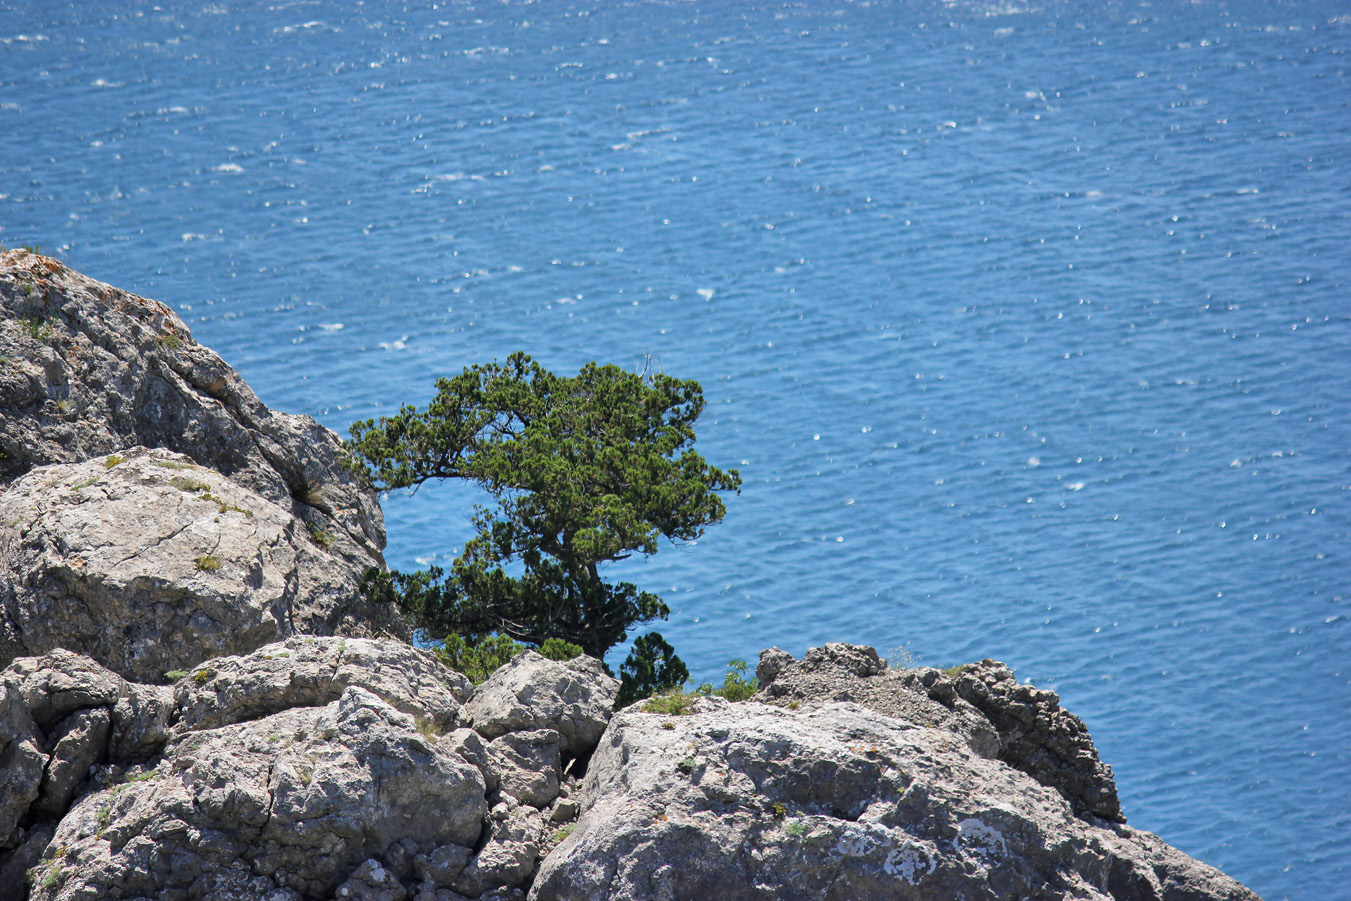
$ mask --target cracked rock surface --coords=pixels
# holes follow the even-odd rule
[[[60,647],[77,648],[127,678],[149,683],[210,656],[246,652],[291,634],[369,633],[374,627],[399,632],[397,613],[368,603],[356,588],[361,573],[375,561],[343,532],[323,532],[282,507],[181,455],[160,449],[131,448],[93,461],[36,468],[0,493],[0,663]]]
[[[850,703],[833,702],[794,711],[753,701],[733,705],[719,698],[705,698],[685,717],[642,712],[640,704],[617,714],[590,763],[580,797],[584,809],[576,827],[544,861],[531,890],[531,901],[673,898],[809,899],[926,901],[935,897],[998,900],[1016,898],[1134,901],[1175,899],[1251,901],[1257,897],[1233,881],[1147,835],[1118,824],[1091,825],[1078,817],[1063,796],[1003,762],[981,757],[946,726],[921,726]]]
[[[555,662],[526,660],[512,671],[522,694],[513,701],[514,716],[542,728],[505,731],[490,741],[463,724],[462,712],[474,689],[466,678],[445,668],[428,653],[397,641],[327,637],[294,637],[242,655],[213,658],[191,667],[173,686],[146,685],[127,680],[87,657],[62,650],[16,659],[0,676],[0,752],[8,764],[0,790],[0,898],[33,899],[106,898],[420,899],[434,901],[523,899],[541,858],[556,841],[559,825],[575,818],[579,807],[564,797],[577,783],[562,774],[557,699]],[[615,681],[597,672],[590,691],[614,697]],[[601,734],[608,711],[588,730]]]
[[[761,700],[816,705],[832,701],[854,702],[878,712],[921,725],[941,727],[963,738],[974,753],[984,757],[999,759],[1061,793],[1080,817],[1124,823],[1111,770],[1099,757],[1087,728],[1079,718],[1061,707],[1055,692],[1018,684],[1009,666],[989,660],[947,671],[927,667],[890,669],[871,647],[834,643],[808,650],[800,662],[776,647],[762,652],[757,671]]]
[[[99,458],[135,444],[178,451],[272,502],[319,522],[327,531],[342,532],[377,559],[385,543],[383,519],[375,493],[358,488],[355,478],[339,464],[341,443],[337,435],[307,416],[276,412],[265,406],[237,373],[210,349],[196,343],[185,323],[166,306],[84,276],[52,258],[18,249],[0,252],[0,355],[11,362],[0,369],[0,484],[11,481],[36,466]]]

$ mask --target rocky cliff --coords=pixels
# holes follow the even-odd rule
[[[761,653],[758,695],[736,705],[717,697],[612,711],[618,684],[588,657],[561,664],[526,651],[477,687],[412,645],[397,613],[368,606],[355,588],[364,567],[382,564],[380,507],[338,466],[338,438],[309,419],[272,412],[165,307],[74,274],[56,261],[21,251],[0,256],[0,667],[0,899],[492,899],[1094,899],[1176,901],[1255,898],[1243,886],[1125,823],[1111,775],[1083,725],[1052,693],[1017,683],[1006,666],[990,660],[949,671],[889,668],[871,648],[832,644],[797,659],[775,648]]]

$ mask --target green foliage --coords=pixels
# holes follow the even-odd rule
[[[466,676],[475,684],[480,684],[527,647],[505,635],[498,634],[476,638],[468,638],[458,635],[447,636],[435,652],[442,663]],[[583,651],[579,646],[557,639],[549,639],[537,649],[540,654],[549,659],[563,662],[582,655]]]
[[[201,468],[193,464],[169,460],[161,460],[157,459],[153,461],[154,465],[167,469],[174,470],[183,470],[197,469]]]
[[[711,684],[705,683],[697,688],[695,694],[707,696],[714,695],[736,702],[747,700],[758,691],[758,679],[752,675],[748,680],[745,676],[749,664],[744,660],[734,659],[727,664],[729,668],[725,676],[723,686],[715,689]]]
[[[124,775],[121,780],[123,784],[148,781],[157,778],[159,775],[158,770],[152,769],[136,773],[129,773]]]
[[[193,680],[198,686],[203,685],[212,679],[216,673],[213,670],[205,668],[196,672],[193,676]]]
[[[556,845],[560,843],[568,837],[573,832],[576,827],[576,823],[571,823],[562,827],[554,832],[551,837],[552,843]]]
[[[621,685],[615,703],[616,709],[628,706],[636,701],[658,693],[673,690],[679,691],[689,678],[689,670],[659,633],[652,632],[638,638],[629,654],[620,668]]]
[[[20,319],[21,326],[26,334],[34,340],[43,343],[49,343],[54,336],[55,319],[42,319],[35,317],[24,317]],[[26,294],[31,293],[31,286],[27,286]]]
[[[781,802],[775,802],[771,808],[771,814],[774,819],[781,820],[785,818],[788,812],[788,808]]]
[[[436,381],[438,393],[424,412],[405,405],[396,416],[353,424],[347,461],[365,484],[384,490],[415,487],[430,479],[461,478],[475,482],[491,495],[495,508],[477,507],[473,521],[477,531],[447,574],[436,568],[412,575],[393,574],[368,586],[401,603],[425,632],[480,637],[500,632],[537,646],[550,638],[563,638],[599,659],[635,625],[669,615],[662,599],[629,583],[607,584],[600,567],[631,555],[656,553],[660,539],[693,541],[726,513],[716,491],[739,491],[740,475],[710,466],[691,447],[704,402],[699,383],[656,373],[630,373],[612,365],[587,364],[575,377],[557,377],[520,352],[504,361],[470,367],[455,377]]]
[[[644,712],[676,716],[692,714],[696,697],[691,695],[687,695],[677,689],[655,695],[645,700],[639,709]]]
[[[580,646],[558,638],[550,638],[543,642],[538,649],[538,653],[548,659],[563,662],[573,659],[584,654],[583,650]]]
[[[125,458],[117,455],[109,455],[104,461],[105,468],[110,469],[125,461]]]
[[[506,635],[491,635],[475,639],[453,634],[446,637],[436,652],[437,657],[444,665],[465,675],[477,686],[526,648]]]
[[[40,885],[45,889],[50,890],[55,889],[62,884],[63,867],[59,864],[55,864],[48,870]]]
[[[167,349],[175,350],[181,347],[182,341],[178,335],[171,333],[167,333],[158,337],[158,342]]]
[[[797,838],[803,838],[807,832],[806,824],[799,820],[795,820],[785,824],[785,832],[790,836]]]
[[[164,678],[172,682],[176,682],[189,676],[189,672],[184,670],[171,670],[164,673]]]
[[[212,555],[208,554],[199,557],[195,559],[195,565],[198,572],[215,572],[221,569],[222,563],[219,559]]]
[[[965,665],[963,664],[947,667],[942,669],[941,672],[950,678],[956,678],[960,676]]]
[[[697,767],[697,761],[692,757],[688,757],[681,760],[676,766],[679,771],[687,775],[693,772]]]
[[[73,490],[80,491],[97,483],[99,477],[95,476],[77,483],[73,486]]]
[[[169,485],[187,493],[205,492],[209,493],[210,489],[210,485],[202,480],[184,476],[177,476],[169,480]]]
[[[335,537],[332,533],[325,530],[313,523],[307,523],[307,528],[310,536],[313,541],[320,546],[327,549],[333,544]]]

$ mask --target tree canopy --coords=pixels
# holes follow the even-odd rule
[[[381,490],[414,487],[432,479],[467,478],[484,488],[496,504],[476,507],[472,522],[477,530],[447,574],[436,567],[422,573],[375,575],[374,588],[399,598],[425,632],[479,637],[498,632],[535,645],[554,637],[577,644],[599,658],[637,624],[669,615],[661,598],[626,582],[605,583],[601,567],[636,553],[655,554],[661,538],[690,542],[725,515],[718,491],[739,491],[739,473],[710,466],[691,446],[704,401],[700,384],[659,373],[632,373],[613,365],[586,364],[575,377],[557,376],[519,351],[504,361],[472,366],[456,376],[436,380],[437,395],[423,412],[405,404],[396,416],[354,423],[347,447],[352,464],[365,483]]]

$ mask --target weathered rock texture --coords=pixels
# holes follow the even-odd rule
[[[70,270],[59,261],[23,250],[0,252],[0,381],[0,483],[11,481],[35,466],[83,461],[136,445],[173,449],[330,531],[343,531],[377,560],[385,542],[382,516],[374,492],[359,490],[354,477],[338,464],[341,444],[336,435],[306,416],[278,413],[264,406],[240,376],[211,350],[196,343],[182,320],[163,304],[117,289]]]
[[[513,718],[540,728],[496,731],[491,741],[463,725],[462,704],[473,692],[468,680],[400,641],[295,636],[244,656],[220,657],[195,665],[173,686],[142,685],[125,679],[90,659],[64,650],[18,659],[0,676],[0,755],[10,763],[0,784],[0,873],[15,877],[0,885],[0,899],[23,898],[23,871],[32,875],[32,898],[280,898],[421,898],[427,901],[523,898],[541,857],[557,840],[558,824],[576,816],[575,781],[561,773],[562,724],[600,736],[609,710],[597,710],[598,724],[559,704],[560,665],[535,655],[512,666]],[[617,685],[596,668],[575,664],[572,693],[614,696]]]
[[[644,713],[639,705],[616,715],[593,757],[580,796],[584,812],[571,834],[545,859],[531,891],[533,901],[672,898],[765,899],[1011,899],[1255,899],[1245,888],[1149,836],[1120,825],[1094,826],[1077,817],[1064,797],[1010,766],[975,754],[965,740],[944,726],[927,727],[850,703],[827,703],[794,711],[753,701],[735,705],[714,697],[700,700],[692,716]]]
[[[58,647],[76,648],[128,678],[148,682],[207,657],[248,651],[291,634],[368,634],[373,630],[402,634],[405,628],[393,608],[369,603],[358,590],[359,577],[374,560],[343,531],[328,532],[293,515],[291,505],[280,506],[175,452],[132,448],[97,460],[36,468],[8,487],[0,497],[0,666],[17,656],[39,654]]]
[[[809,650],[800,663],[776,647],[763,652],[757,670],[762,699],[785,703],[816,704],[832,701],[854,702],[887,715],[921,725],[942,727],[963,737],[972,751],[984,757],[997,758],[1061,793],[1079,815],[1124,823],[1110,767],[1101,761],[1087,729],[1079,718],[1060,707],[1056,693],[1017,683],[1010,668],[993,660],[964,666],[954,673],[928,668],[890,670],[873,648],[839,643]]]
[[[498,670],[479,687],[465,711],[466,722],[487,738],[495,738],[506,733],[544,728],[555,728],[562,737],[562,751],[573,756],[596,745],[608,722],[619,684],[605,674],[598,660],[583,656],[564,663],[550,660],[533,651],[526,651]]]

